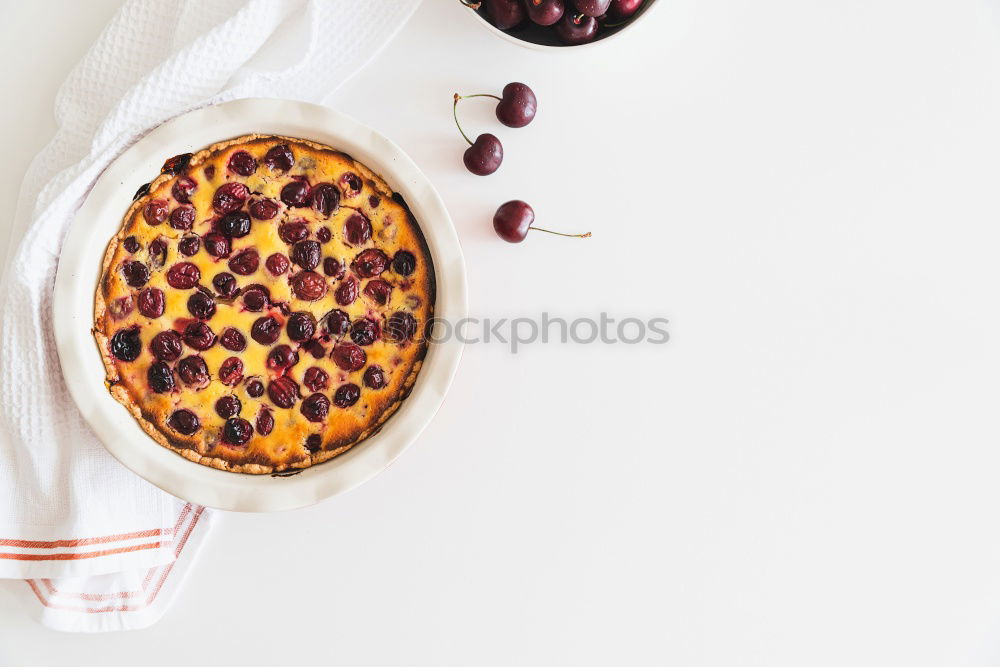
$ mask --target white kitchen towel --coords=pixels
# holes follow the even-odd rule
[[[1,295],[5,296],[0,313],[0,506],[0,578],[29,580],[20,584],[41,606],[43,623],[59,629],[85,631],[139,628],[157,621],[200,538],[209,513],[171,497],[126,470],[105,451],[74,407],[63,381],[52,334],[51,295],[62,242],[73,216],[100,172],[130,144],[161,122],[190,109],[242,97],[279,97],[319,102],[369,61],[405,23],[420,0],[128,0],[62,86],[56,100],[57,134],[30,166],[21,190]]]

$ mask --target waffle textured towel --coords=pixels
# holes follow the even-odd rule
[[[157,124],[193,108],[243,97],[275,97],[320,102],[375,55],[405,23],[420,0],[184,0],[128,0],[58,91],[55,112],[58,127],[54,138],[33,161],[22,186],[5,274],[0,329],[0,532],[0,578],[22,580],[3,584],[23,589],[47,626],[63,630],[94,631],[139,628],[155,622],[161,615],[206,530],[210,512],[171,497],[123,468],[104,450],[73,405],[62,378],[51,328],[52,289],[62,242],[73,216],[100,172],[128,146]]]

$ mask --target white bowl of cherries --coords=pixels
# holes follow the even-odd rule
[[[525,47],[540,50],[557,50],[573,47],[591,46],[617,36],[648,14],[656,0],[458,0],[469,8],[477,22],[490,31],[504,39]]]

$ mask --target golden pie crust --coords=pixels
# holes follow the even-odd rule
[[[434,268],[424,237],[402,198],[365,165],[330,147],[298,138],[253,134],[218,143],[190,155],[168,160],[162,173],[138,194],[106,252],[96,296],[94,334],[104,361],[107,388],[156,442],[195,462],[226,471],[263,474],[304,468],[334,458],[376,432],[400,405],[413,386],[427,349],[427,331],[435,300]],[[272,397],[270,386],[281,377],[293,379],[299,395],[291,407],[282,407]],[[191,288],[170,285],[171,268],[185,261],[197,267],[197,284]],[[183,359],[200,355],[209,377],[187,384],[178,369]],[[200,320],[212,330],[216,341],[206,349],[193,348],[185,331]],[[165,330],[182,341],[180,354],[154,354],[151,340]],[[307,183],[310,202],[295,207],[283,201],[283,189],[297,181]],[[290,338],[288,320],[295,313],[308,313],[315,322],[315,334],[303,342],[301,326]],[[321,258],[315,267],[315,251],[296,254],[287,238],[300,239],[303,224],[309,230],[306,240],[320,245]],[[254,322],[271,317],[281,326],[276,340],[254,338]],[[236,205],[251,219],[249,232],[221,220]],[[223,258],[208,253],[205,237],[227,238],[232,250]],[[244,201],[216,194],[221,185],[243,183],[249,195]],[[270,150],[285,146],[295,160],[288,171],[280,160],[265,160]],[[219,273],[232,274],[240,293],[234,297],[213,281]],[[222,345],[222,334],[231,327],[243,335],[245,349]],[[358,254],[375,248],[388,260],[382,273],[378,262],[357,262]],[[357,355],[333,355],[335,347],[355,345],[365,353],[359,369]],[[289,355],[268,361],[275,348],[284,344],[299,358],[288,367]],[[280,252],[289,268],[276,276],[267,260]],[[112,340],[118,333],[128,359],[142,346],[133,360],[123,360],[112,352]],[[199,427],[191,434],[191,422],[171,418],[180,410],[195,414]],[[233,401],[228,397],[221,417],[215,405],[226,396],[239,399],[239,414],[231,416]],[[340,333],[334,311],[346,312],[350,331]],[[233,259],[256,249],[259,266]],[[242,377],[219,371],[225,361],[233,366],[242,365]],[[355,280],[357,298],[345,305],[352,290],[342,285]],[[162,292],[163,313],[157,317],[155,290]],[[261,310],[255,311],[261,292],[262,285],[269,297]],[[254,218],[253,211],[267,213],[278,210],[272,219]],[[297,288],[308,268],[310,289]],[[372,366],[380,367],[385,386],[379,386]],[[245,434],[247,423],[253,428],[248,441],[231,435]],[[196,291],[200,293],[200,309],[189,306]],[[340,199],[334,208],[329,186],[335,187]],[[370,238],[363,240],[364,221],[369,222]],[[194,208],[183,215],[172,215],[177,208]],[[342,406],[353,393],[359,395],[353,404]],[[369,343],[373,323],[379,337]],[[274,423],[268,431],[264,411]],[[294,198],[294,185],[288,202],[303,204]],[[189,253],[198,237],[198,252]],[[298,234],[285,233],[297,224]]]

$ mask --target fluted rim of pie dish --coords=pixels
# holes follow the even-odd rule
[[[218,470],[194,463],[155,443],[106,389],[103,362],[92,335],[94,298],[106,243],[116,232],[137,188],[156,176],[165,158],[195,151],[228,138],[254,133],[283,135],[305,139],[343,151],[375,171],[406,201],[426,238],[435,266],[438,293],[434,316],[456,321],[467,314],[467,290],[464,260],[458,237],[445,205],[429,180],[403,151],[380,133],[337,111],[309,103],[259,98],[233,101],[188,112],[155,128],[123,152],[98,178],[71,225],[63,244],[53,297],[54,337],[68,390],[84,418],[108,451],[126,467],[169,494],[201,505],[233,511],[275,511],[307,506],[354,488],[382,471],[416,439],[439,408],[461,360],[462,344],[455,340],[431,342],[411,393],[379,432],[332,460],[289,474],[254,476]]]

